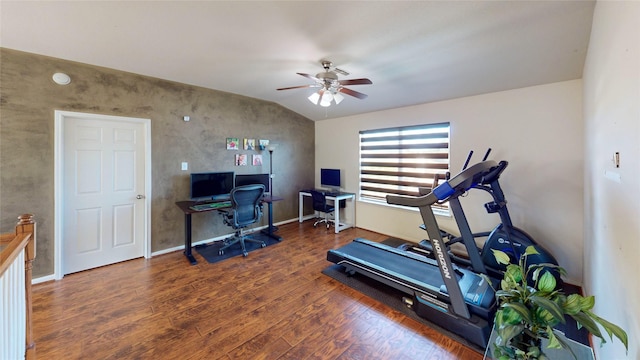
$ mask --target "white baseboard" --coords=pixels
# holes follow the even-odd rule
[[[185,246],[183,245],[157,251],[156,252],[152,252],[151,257],[156,256],[174,252],[184,250]],[[191,244],[193,245],[191,246],[196,246],[202,244],[206,244],[211,242],[224,240],[226,238],[232,235],[233,234],[229,234],[227,235],[221,236],[214,238],[202,240]]]
[[[32,285],[42,283],[49,281],[55,280],[55,276],[52,274],[50,275],[48,275],[32,279]]]

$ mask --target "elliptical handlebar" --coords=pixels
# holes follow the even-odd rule
[[[468,155],[462,168],[462,170],[466,170],[467,167],[473,155],[473,150],[471,150]]]
[[[486,161],[492,149],[490,148],[488,148],[484,156],[482,161]]]

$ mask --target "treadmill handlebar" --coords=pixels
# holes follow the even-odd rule
[[[496,177],[505,169],[508,163],[502,160],[500,164],[492,160],[487,160],[476,164],[464,170],[452,178],[439,185],[428,194],[416,197],[397,195],[386,195],[387,203],[391,204],[415,207],[430,206],[439,201],[445,201],[452,196],[456,194],[462,194],[477,184]]]
[[[388,204],[400,205],[405,206],[416,207],[429,206],[439,201],[432,191],[428,194],[423,196],[415,197],[399,195],[387,195],[386,199]]]
[[[504,171],[508,164],[508,162],[503,160],[504,161],[500,161],[498,165],[494,168],[490,170],[487,174],[483,175],[482,179],[481,179],[480,183],[485,184],[489,184],[493,182],[498,179],[503,171]]]

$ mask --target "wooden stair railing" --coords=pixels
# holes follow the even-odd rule
[[[24,253],[24,273],[25,315],[26,321],[25,346],[24,355],[25,359],[35,359],[35,343],[33,338],[32,327],[32,267],[36,254],[36,224],[31,214],[24,214],[18,217],[19,220],[15,228],[15,233],[0,234],[0,278],[9,270],[14,261]]]

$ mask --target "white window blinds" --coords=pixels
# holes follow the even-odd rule
[[[360,198],[375,201],[386,202],[386,195],[391,194],[415,196],[419,195],[418,187],[431,188],[436,174],[442,179],[449,169],[449,123],[434,124],[360,131]]]

